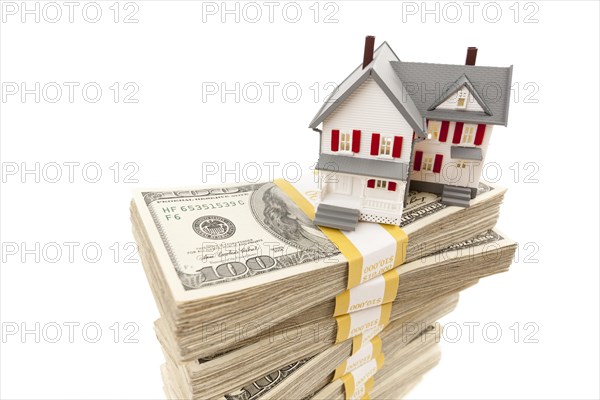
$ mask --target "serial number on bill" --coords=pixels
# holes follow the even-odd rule
[[[194,211],[198,211],[218,209],[234,207],[246,204],[243,200],[238,200],[236,201],[218,202],[201,204],[185,205],[179,207],[182,212]]]

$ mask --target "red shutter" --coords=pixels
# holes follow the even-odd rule
[[[388,190],[391,191],[396,191],[396,186],[397,186],[396,182],[389,182],[388,185]]]
[[[459,144],[461,140],[462,133],[463,127],[463,122],[456,122],[454,132],[453,139],[452,143],[457,144]]]
[[[339,149],[339,139],[340,131],[338,130],[332,130],[331,133],[331,151],[337,152]]]
[[[402,145],[403,141],[403,137],[399,136],[395,136],[394,138],[392,152],[392,157],[396,158],[400,158],[401,154]]]
[[[379,155],[379,151],[380,135],[379,133],[373,133],[372,136],[371,145],[371,149],[370,154],[373,155]]]
[[[375,179],[369,179],[367,182],[367,187],[370,188],[374,188],[375,186]]]
[[[360,147],[361,131],[359,130],[353,130],[352,139],[352,152],[357,153],[360,151]]]
[[[441,154],[436,154],[433,167],[433,172],[436,173],[440,173],[442,165],[443,155]]]
[[[446,142],[447,140],[448,133],[449,129],[449,121],[442,121],[441,126],[441,128],[439,136],[439,141],[442,142]]]
[[[474,143],[476,145],[480,145],[482,144],[485,132],[486,126],[485,124],[478,124],[475,138]]]
[[[415,153],[413,169],[415,171],[420,171],[421,167],[423,152],[421,151],[416,151]]]

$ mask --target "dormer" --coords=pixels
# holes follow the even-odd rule
[[[483,112],[488,115],[492,115],[491,111],[467,76],[464,74],[445,89],[439,98],[429,106],[428,111],[438,110]]]

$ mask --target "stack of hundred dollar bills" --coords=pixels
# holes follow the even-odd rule
[[[393,258],[395,266],[350,288],[348,258],[330,238],[343,233],[327,234],[312,223],[311,216],[275,182],[244,185],[162,190],[138,190],[130,206],[133,229],[144,268],[160,314],[154,326],[167,361],[161,368],[167,398],[248,400],[265,399],[395,399],[403,397],[440,359],[438,344],[442,327],[436,321],[456,308],[460,291],[477,283],[480,278],[507,271],[514,255],[516,244],[494,229],[505,190],[482,182],[469,208],[445,206],[435,194],[411,192],[400,227],[407,240],[403,258]],[[378,242],[374,237],[369,245],[377,250]],[[360,222],[357,231],[367,227],[368,222]],[[298,193],[308,193],[299,186]]]

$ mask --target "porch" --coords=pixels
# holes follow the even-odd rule
[[[335,179],[326,179],[329,177],[323,177],[320,181],[321,194],[319,203],[331,205],[358,210],[362,213],[369,214],[375,212],[382,212],[396,215],[402,211],[403,207],[405,182],[379,180],[372,178],[342,174],[336,173]],[[377,182],[377,188],[373,183],[373,181]],[[370,187],[369,181],[373,187]]]

